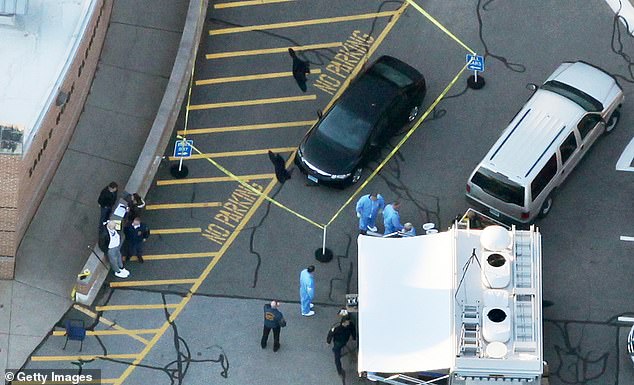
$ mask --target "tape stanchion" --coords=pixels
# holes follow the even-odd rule
[[[239,183],[250,191],[264,197],[264,199],[270,202],[284,210],[309,223],[323,230],[325,225],[320,224],[301,214],[291,209],[258,190],[252,186],[241,179],[237,176],[226,169],[213,159],[209,157],[204,158],[211,163],[218,169],[226,175],[234,180]],[[199,154],[203,154],[198,148],[192,145],[192,149]],[[179,134],[176,138],[182,138]]]
[[[381,170],[411,136],[427,117],[446,95],[449,91],[456,83],[467,68],[466,64],[445,88],[415,124],[399,142],[395,147],[388,155],[371,174],[357,189],[326,224],[326,227],[330,225],[352,201]]]
[[[419,5],[413,0],[405,0],[410,4],[429,20],[446,34],[464,48],[471,53],[475,55],[475,51],[470,48],[445,27],[437,20],[427,12]]]

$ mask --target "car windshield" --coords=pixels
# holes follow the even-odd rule
[[[569,99],[579,105],[585,110],[589,112],[599,112],[603,110],[603,106],[602,103],[584,92],[559,81],[552,80],[545,83],[541,88],[556,93]]]
[[[413,84],[413,80],[401,72],[384,63],[378,62],[373,65],[372,70],[374,72],[393,83],[400,88],[404,88],[409,86]]]
[[[356,152],[361,150],[365,144],[369,134],[371,126],[369,123],[356,114],[340,106],[337,106],[331,110],[325,118],[319,125],[317,129],[318,133],[325,137],[330,141],[335,143],[342,147]]]
[[[487,193],[492,196],[505,202],[520,206],[524,206],[524,188],[521,186],[505,178],[507,180],[502,180],[496,176],[493,172],[483,168],[480,168],[474,175],[470,182],[478,186]]]

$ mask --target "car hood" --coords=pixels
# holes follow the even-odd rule
[[[341,175],[351,173],[358,162],[360,157],[360,152],[350,150],[328,140],[318,133],[314,133],[306,138],[299,148],[302,154],[302,158],[313,166],[322,171],[332,175]]]

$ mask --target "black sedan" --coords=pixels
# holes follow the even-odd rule
[[[381,148],[387,140],[409,122],[413,121],[419,113],[426,90],[425,79],[417,70],[399,60],[389,56],[382,56],[358,77],[351,84],[333,105],[306,134],[298,148],[295,162],[312,182],[333,185],[347,185],[359,181],[365,163],[379,156]]]

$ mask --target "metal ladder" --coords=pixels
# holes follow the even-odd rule
[[[515,233],[515,260],[514,264],[515,272],[515,287],[520,288],[533,288],[533,267],[531,243],[531,234],[521,234]]]
[[[482,350],[479,307],[478,305],[463,305],[462,322],[460,340],[460,355],[481,356]]]

